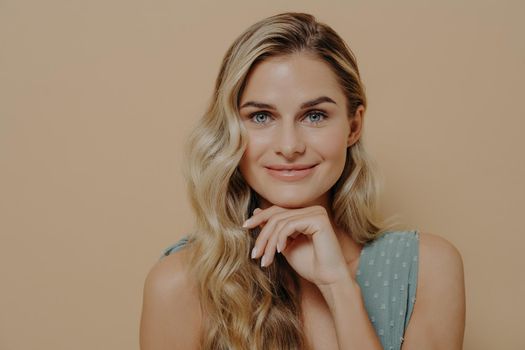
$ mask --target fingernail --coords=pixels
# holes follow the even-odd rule
[[[280,253],[281,253],[281,251],[278,243],[277,246],[277,252]]]
[[[253,212],[255,214],[259,212],[260,211],[262,210],[259,208],[255,208]]]
[[[261,267],[264,267],[266,262],[266,258],[264,255],[261,260]]]
[[[252,250],[251,254],[251,258],[254,259],[257,253],[257,249],[255,246]]]
[[[244,228],[248,227],[250,223],[250,219],[248,219],[243,223],[242,227]]]

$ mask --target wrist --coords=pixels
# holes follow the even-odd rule
[[[350,297],[351,299],[355,299],[352,297],[361,297],[361,289],[359,285],[355,279],[353,279],[349,272],[348,272],[339,279],[332,283],[319,285],[317,286],[325,299],[327,303],[330,308],[335,307],[338,302]]]

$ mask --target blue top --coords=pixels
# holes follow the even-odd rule
[[[363,246],[358,264],[358,269],[356,273],[356,280],[360,287],[369,318],[385,350],[400,350],[404,333],[408,325],[415,301],[418,272],[419,234],[417,230],[411,231],[390,231]],[[188,243],[188,237],[184,237],[174,244],[166,248],[159,259],[181,249]]]

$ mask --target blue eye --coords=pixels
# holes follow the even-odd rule
[[[305,118],[310,118],[311,123],[314,124],[318,124],[322,122],[327,118],[327,114],[321,111],[315,110],[317,111],[312,111],[307,114]],[[267,112],[255,112],[251,114],[250,115],[250,120],[254,122],[256,124],[265,124],[266,120],[265,119],[269,116]],[[266,118],[257,118],[260,116],[264,117]],[[318,116],[315,118],[311,118],[313,116]]]
[[[261,124],[259,121],[258,123],[256,117],[259,116],[263,116],[267,117],[268,115],[266,113],[262,112],[263,113],[259,112],[256,112],[250,115],[250,119],[254,120],[256,124]],[[255,121],[254,119],[255,117]]]
[[[320,116],[320,118],[317,118],[311,122],[314,124],[317,124],[324,120],[327,117],[326,114],[320,111],[315,111],[313,112],[308,114],[307,117],[314,116]],[[311,118],[310,120],[312,120]]]

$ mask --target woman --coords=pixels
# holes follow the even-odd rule
[[[264,19],[247,29],[232,45],[224,57],[211,104],[189,139],[185,174],[196,223],[193,231],[165,251],[145,280],[140,340],[142,350],[165,349],[458,349],[462,347],[465,317],[464,282],[461,256],[452,244],[435,234],[396,230],[376,213],[377,182],[362,140],[363,120],[367,102],[355,58],[342,39],[328,26],[303,13],[284,13]]]

